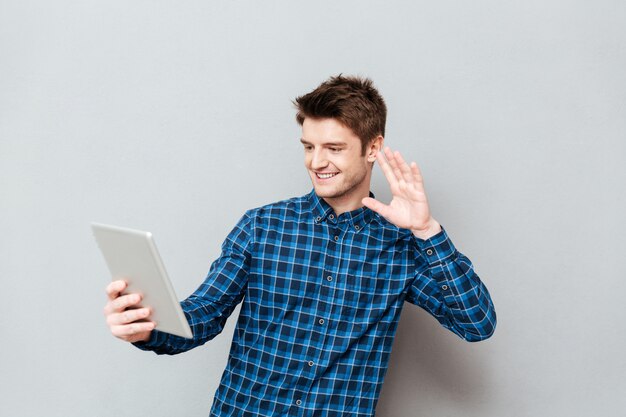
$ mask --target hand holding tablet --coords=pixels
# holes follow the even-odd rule
[[[130,294],[122,295],[128,285],[125,281],[119,280],[110,283],[106,289],[108,301],[104,309],[106,320],[112,334],[116,337],[128,342],[148,341],[152,331],[155,327],[156,323],[150,320],[150,309],[147,307],[140,307],[141,297],[139,294]]]
[[[92,229],[97,242],[103,254],[112,276],[113,282],[107,286],[108,301],[104,311],[109,326],[114,336],[131,342],[148,340],[153,329],[192,339],[192,333],[174,291],[150,233],[101,224],[92,223]]]

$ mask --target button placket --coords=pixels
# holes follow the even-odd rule
[[[341,236],[343,232],[340,227],[331,227],[329,231],[330,233],[331,243],[337,243],[341,240]]]
[[[335,214],[329,213],[326,219],[324,238],[327,242],[327,246],[323,260],[323,268],[320,280],[320,303],[314,323],[318,326],[316,331],[312,332],[319,341],[315,346],[311,345],[310,349],[306,352],[301,365],[304,369],[303,377],[313,380],[318,368],[318,364],[326,363],[328,352],[324,347],[332,335],[333,330],[331,325],[331,321],[325,319],[325,317],[332,317],[332,311],[334,307],[335,289],[336,284],[334,281],[340,279],[341,269],[341,240],[343,231],[341,227],[340,220]]]

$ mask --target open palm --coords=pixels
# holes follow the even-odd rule
[[[399,227],[412,230],[416,235],[425,234],[434,234],[439,228],[439,224],[432,218],[424,188],[423,179],[419,168],[414,161],[409,166],[398,151],[393,152],[387,147],[377,155],[377,160],[390,186],[392,194],[392,201],[387,205],[369,197],[362,200],[363,204],[384,217],[390,222]]]

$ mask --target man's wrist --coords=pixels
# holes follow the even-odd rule
[[[412,233],[419,239],[426,240],[434,236],[442,231],[441,226],[435,219],[431,218],[427,227],[423,229],[411,229]]]

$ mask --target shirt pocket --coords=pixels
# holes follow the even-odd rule
[[[377,309],[385,309],[390,305],[395,302],[398,296],[405,292],[409,282],[404,279],[396,277],[392,277],[387,274],[370,275],[364,274],[347,274],[344,289],[344,298],[347,304],[354,307],[363,308],[367,307]]]
[[[382,322],[392,323],[395,319],[403,302],[405,290],[405,283],[400,280],[391,280],[385,277],[360,274],[348,276],[340,294],[341,313],[339,315],[347,331],[351,330],[358,333],[362,333]]]

